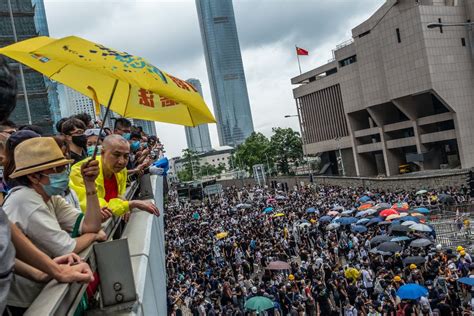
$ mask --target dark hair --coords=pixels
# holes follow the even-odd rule
[[[83,129],[84,131],[86,130],[86,126],[84,122],[83,121],[76,118],[70,118],[62,124],[62,133],[66,135],[70,135],[71,132],[75,129]]]
[[[41,127],[37,125],[22,125],[24,126],[20,126],[19,130],[27,130],[32,131],[42,136],[44,133]]]
[[[128,128],[132,126],[132,125],[131,121],[125,118],[117,118],[115,121],[114,126],[114,130],[115,130],[119,128]]]
[[[71,118],[75,118],[81,120],[86,126],[87,127],[91,123],[92,119],[90,115],[86,113],[80,113],[75,115]]]
[[[134,132],[132,132],[130,136],[130,139],[137,138],[141,140],[142,137],[140,133]]]
[[[17,87],[17,83],[15,74],[13,73],[8,65],[7,59],[3,57],[0,57],[0,122],[8,119],[10,115],[14,110],[16,105]]]
[[[69,154],[70,150],[69,148],[69,144],[66,140],[65,136],[63,135],[56,135],[52,137],[56,142],[61,150],[62,150],[62,147],[66,147],[66,158],[69,158]]]
[[[6,120],[1,123],[0,129],[4,130],[6,128],[4,127],[12,128],[16,128],[17,126],[13,121],[9,120]]]
[[[68,120],[70,119],[68,118],[62,118],[56,123],[55,127],[58,133],[62,133],[62,125]]]

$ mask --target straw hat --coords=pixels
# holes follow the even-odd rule
[[[61,150],[54,139],[50,137],[39,137],[37,138],[27,139],[18,145],[15,149],[14,153],[16,169],[10,176],[10,178],[15,178],[60,166],[66,165],[71,163],[74,161],[65,158]]]

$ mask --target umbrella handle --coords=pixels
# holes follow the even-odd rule
[[[118,84],[118,79],[116,79],[112,90],[111,95],[109,99],[105,114],[104,116],[103,123],[101,126],[99,133],[99,139],[102,134],[104,126],[104,123],[109,113],[111,104]],[[93,157],[92,155],[92,160],[95,160],[96,158],[97,153],[98,149],[98,141],[94,149]],[[91,89],[95,92],[92,88]]]

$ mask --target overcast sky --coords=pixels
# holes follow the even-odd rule
[[[273,126],[299,128],[297,118],[284,119],[284,114],[296,114],[290,79],[299,73],[295,52],[295,44],[309,51],[311,55],[301,57],[302,71],[307,71],[327,62],[332,56],[332,48],[351,37],[351,29],[369,17],[386,0],[233,0],[234,7],[255,130],[269,136]],[[195,4],[193,0],[44,0],[51,37],[61,37],[69,35],[77,35],[113,48],[146,58],[158,67],[182,79],[197,78],[202,82],[205,101],[213,112],[212,102]],[[157,123],[158,135],[166,147],[168,157],[180,155],[182,149],[187,148],[184,127],[170,124]],[[219,146],[216,127],[211,124],[210,130],[213,147]]]

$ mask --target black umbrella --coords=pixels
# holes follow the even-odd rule
[[[388,241],[389,242],[384,242],[377,247],[377,250],[385,252],[389,252],[393,253],[398,252],[402,250],[402,247],[398,244],[396,242],[392,242]]]
[[[438,200],[443,203],[446,204],[451,205],[455,203],[455,202],[454,198],[450,195],[446,194],[441,194],[439,195],[438,196]]]
[[[417,264],[421,264],[425,262],[427,260],[423,257],[419,256],[413,256],[409,257],[405,257],[407,258],[403,259],[403,263],[404,265]]]
[[[391,232],[406,232],[410,231],[409,227],[407,226],[405,226],[400,224],[396,224],[390,227],[390,229]]]
[[[424,238],[420,238],[420,239],[415,240],[410,243],[410,246],[413,247],[418,248],[425,247],[432,244],[432,242],[428,239]]]
[[[380,222],[376,225],[380,226],[385,225],[389,225],[392,223],[389,221],[383,221],[381,222]]]
[[[370,244],[373,246],[380,244],[384,242],[390,241],[392,237],[387,235],[379,235],[374,237],[370,240]]]

